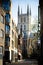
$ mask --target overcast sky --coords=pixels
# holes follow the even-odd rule
[[[34,17],[38,16],[38,8],[39,0],[12,0],[12,16],[13,20],[15,20],[16,25],[17,23],[17,17],[18,5],[20,6],[20,10],[22,7],[22,12],[25,13],[27,12],[27,5],[29,5],[29,9],[31,6],[32,17],[32,21]]]

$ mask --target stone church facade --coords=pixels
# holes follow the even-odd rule
[[[29,6],[27,5],[27,13],[23,13],[21,8],[21,14],[20,14],[20,9],[18,5],[18,25],[17,25],[17,28],[18,28],[18,35],[21,35],[22,38],[22,49],[21,49],[23,53],[23,55],[25,55],[25,57],[27,56],[25,55],[26,53],[25,52],[29,53],[27,51],[27,47],[28,47],[28,38],[29,38],[29,35],[28,34],[29,34],[30,30],[32,30],[30,29],[31,26],[30,26],[31,25],[31,9],[29,10]],[[24,57],[24,56],[23,57]]]

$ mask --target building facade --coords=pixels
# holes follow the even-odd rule
[[[2,5],[1,3],[1,5],[5,11],[6,12],[5,19],[5,51],[4,55],[5,61],[9,61],[10,59],[10,52],[9,47],[10,49],[10,43],[11,39],[9,38],[11,38],[10,33],[11,35],[10,31],[11,27],[10,29],[11,25],[10,27],[11,17],[11,0],[8,0],[4,1],[6,0],[1,0]]]
[[[40,15],[40,6],[38,6],[38,45],[40,45],[41,41],[40,40],[40,36],[41,26]]]
[[[15,41],[14,45],[15,43],[14,48],[14,57],[15,63],[18,58],[18,32],[16,24],[14,24],[14,41]]]
[[[27,13],[24,13],[23,15],[22,10],[21,8],[21,15],[20,13],[20,9],[18,5],[18,26],[17,24],[18,32],[18,36],[20,33],[20,40],[22,40],[22,50],[23,54],[21,53],[23,56],[24,58],[24,54],[26,58],[25,52],[27,52],[26,49],[27,51],[27,46],[28,42],[27,44],[28,35],[31,29],[30,30],[31,26],[30,28],[31,22],[31,8],[29,11],[29,6],[27,6]],[[20,45],[18,44],[20,47],[21,45],[20,43]]]
[[[17,57],[17,44],[18,40],[17,42],[18,38],[17,33],[17,29],[15,24],[13,20],[10,22],[10,45],[9,49],[10,53],[10,60],[13,62],[15,62],[15,60]]]
[[[0,9],[0,64],[3,65],[3,59],[5,47],[5,12],[1,6]]]
[[[41,0],[39,0],[39,4],[40,12],[40,17],[39,15],[40,19],[40,25],[41,23],[40,30],[41,28],[40,33],[41,45],[41,49],[40,54],[41,56],[39,62],[42,63],[43,63],[43,1]]]
[[[3,7],[4,10],[4,9],[6,14],[5,14],[5,28],[4,28],[4,26],[2,26],[4,28],[5,29],[5,47],[4,47],[5,49],[4,49],[4,60],[8,62],[12,61],[12,62],[15,61],[15,56],[14,57],[15,47],[17,49],[17,39],[19,38],[17,37],[17,28],[13,20],[12,20],[12,16],[11,16],[11,6],[13,5],[11,4],[11,0],[0,0],[1,3],[0,4],[1,7]],[[16,57],[17,57],[17,52],[16,52]],[[4,14],[3,14],[4,15]],[[17,51],[17,50],[16,50]]]

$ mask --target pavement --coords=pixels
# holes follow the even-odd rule
[[[38,61],[34,60],[33,62],[33,60],[31,61],[19,60],[18,62],[12,63],[6,63],[6,65],[38,65]]]

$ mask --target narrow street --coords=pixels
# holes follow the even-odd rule
[[[6,65],[38,65],[38,62],[36,60],[33,60],[29,61],[23,61],[12,63],[6,63]]]
[[[38,65],[43,64],[43,1],[41,0],[0,0],[0,65]]]

